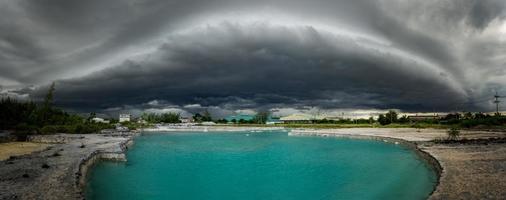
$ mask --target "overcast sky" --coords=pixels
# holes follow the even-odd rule
[[[46,91],[49,83],[56,81],[56,102],[60,106],[81,112],[95,111],[100,113],[160,111],[196,112],[207,108],[217,115],[271,109],[287,113],[316,108],[330,112],[346,110],[381,110],[395,108],[410,112],[463,110],[490,111],[494,108],[490,98],[496,91],[506,96],[506,0],[356,0],[352,1],[324,0],[300,1],[290,0],[85,0],[0,0],[0,82],[2,94],[24,99],[38,100]]]

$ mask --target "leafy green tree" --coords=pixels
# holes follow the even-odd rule
[[[202,117],[202,121],[212,121],[212,118],[210,113],[209,113],[207,109],[203,112]]]
[[[388,111],[385,115],[386,119],[389,121],[389,125],[391,123],[396,123],[398,119],[398,115],[395,111],[392,110]]]
[[[197,114],[194,114],[193,118],[195,122],[202,122],[203,120],[202,121],[203,116],[199,113],[195,113]]]
[[[253,120],[254,123],[261,124],[265,124],[267,121],[270,114],[268,113],[270,112],[262,111],[260,112],[258,112],[255,116]]]
[[[150,123],[180,123],[180,114],[178,113],[174,113],[170,112],[168,113],[157,114],[155,113],[143,113],[141,116],[142,119]]]
[[[409,121],[409,117],[408,119],[407,115],[404,115],[398,119],[397,122],[400,123],[408,123]]]
[[[466,112],[463,117],[465,119],[472,119],[473,118],[473,114],[470,112]]]
[[[369,123],[371,124],[375,122],[373,121],[375,121],[373,117],[371,117],[373,116],[369,117],[368,122]]]
[[[96,114],[97,113],[93,112],[91,113],[90,113],[87,119],[87,122],[92,122],[93,118],[96,118]]]
[[[391,123],[390,122],[385,116],[386,115],[380,114],[378,118],[378,122],[382,125],[386,125]]]
[[[166,123],[178,123],[182,122],[180,120],[180,114],[178,113],[173,113],[169,112],[171,113],[165,113],[161,114],[160,119],[161,122]]]

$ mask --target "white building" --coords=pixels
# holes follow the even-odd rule
[[[184,117],[180,118],[181,123],[192,123],[195,121],[190,117]]]
[[[131,115],[129,114],[120,114],[119,116],[119,120],[120,124],[122,122],[130,122],[131,120]]]
[[[279,119],[284,123],[309,123],[313,120],[315,120],[317,119],[311,116],[311,115],[299,113],[295,113],[297,114],[292,114],[288,116],[282,117]]]
[[[216,125],[216,123],[211,121],[205,121],[207,122],[203,122],[200,124],[205,125]]]
[[[110,123],[110,121],[109,120],[105,120],[102,118],[94,117],[96,118],[93,118],[90,120],[96,123]]]

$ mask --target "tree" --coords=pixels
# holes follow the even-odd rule
[[[88,117],[87,120],[87,122],[92,122],[93,118],[96,118],[96,113],[95,112],[91,112]]]
[[[465,119],[472,119],[473,118],[473,114],[470,112],[466,112],[463,117]]]
[[[199,113],[196,113],[193,117],[194,121],[197,122],[202,122],[203,120],[202,121],[203,116]]]
[[[477,112],[474,116],[475,119],[483,119],[487,117],[488,116],[480,112],[478,114]]]
[[[46,93],[46,97],[45,97],[43,106],[48,109],[50,109],[51,108],[53,103],[53,99],[55,88],[55,82],[51,82],[53,83],[51,84],[47,94]]]
[[[397,120],[399,123],[408,123],[409,122],[409,118],[405,115],[404,115]]]
[[[370,116],[368,120],[370,124],[374,123],[374,121],[375,121],[373,117],[371,115],[371,118]]]
[[[171,112],[167,113],[158,114],[154,113],[143,113],[141,116],[142,119],[145,120],[150,123],[180,123],[180,114],[178,113],[174,113]]]
[[[385,116],[386,115],[380,114],[378,118],[378,122],[382,125],[386,125],[391,123],[390,122]]]
[[[178,113],[174,113],[168,112],[170,113],[164,113],[159,116],[160,122],[167,123],[180,123],[180,114]]]
[[[390,123],[388,124],[393,123],[397,122],[398,116],[398,115],[395,111],[391,110],[389,111],[385,114],[385,116],[389,122]]]
[[[38,126],[43,126],[49,124],[52,120],[50,119],[52,115],[53,109],[52,107],[53,103],[53,99],[55,88],[55,82],[52,82],[46,95],[43,102],[42,106],[39,106],[39,107],[36,112],[32,113],[34,120]]]
[[[253,120],[255,123],[260,124],[265,124],[267,121],[269,116],[269,112],[265,111],[261,111],[263,112],[258,112],[255,116]]]
[[[207,109],[203,112],[202,117],[202,121],[212,121],[212,118],[210,113],[209,113]]]

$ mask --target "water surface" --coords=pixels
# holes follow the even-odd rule
[[[431,193],[436,181],[436,175],[414,152],[401,146],[378,141],[312,137],[288,137],[286,132],[234,132],[221,133],[149,133],[135,139],[135,145],[127,153],[128,162],[100,162],[91,172],[86,191],[87,199],[106,199],[111,200],[146,199],[203,200],[248,200],[275,199],[279,200],[358,199],[425,199]]]

